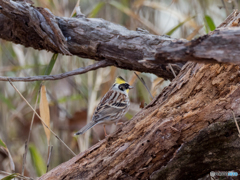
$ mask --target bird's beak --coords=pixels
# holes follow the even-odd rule
[[[133,89],[134,87],[133,86],[129,86],[129,89]]]

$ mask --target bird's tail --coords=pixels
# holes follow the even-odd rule
[[[89,123],[76,133],[74,134],[76,135],[80,135],[84,133],[91,128],[97,124],[97,123],[92,121],[92,122]]]

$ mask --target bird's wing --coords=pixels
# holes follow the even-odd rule
[[[96,122],[104,120],[108,121],[120,118],[119,115],[126,110],[127,107],[128,109],[129,103],[128,99],[125,94],[116,91],[112,91],[112,90],[106,93],[106,94],[101,100],[99,104],[94,113],[92,120]]]

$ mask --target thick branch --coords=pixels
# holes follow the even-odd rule
[[[76,75],[83,74],[90,71],[105,67],[110,66],[113,64],[109,61],[103,60],[91,65],[90,65],[86,67],[79,68],[75,70],[60,74],[54,75],[47,75],[39,76],[21,77],[8,77],[0,76],[0,81],[10,81],[8,80],[15,81],[22,81],[26,82],[33,81],[40,81],[53,80],[57,80],[62,79],[67,77]]]
[[[239,26],[240,22],[240,12],[234,11],[228,18],[226,23],[222,23],[218,29],[208,35],[203,36],[189,42],[184,42],[172,43],[168,45],[157,48],[157,51],[153,60],[148,62],[157,64],[163,62],[179,62],[192,61],[201,62],[228,63],[232,63],[240,65],[240,58],[239,60],[240,52],[239,48],[240,40],[239,36],[240,34],[240,30]]]
[[[93,59],[98,61],[106,59],[114,63],[115,66],[126,69],[153,73],[161,77],[168,79],[175,78],[167,65],[161,64],[155,65],[138,63],[138,60],[144,59],[146,57],[153,57],[157,47],[163,46],[172,42],[174,39],[164,36],[157,36],[141,31],[131,31],[121,26],[109,22],[102,19],[86,18],[69,18],[55,17],[52,13],[45,9],[39,7],[37,8],[24,2],[17,2],[6,0],[0,0],[0,6],[2,7],[0,10],[0,38],[16,43],[21,44],[27,47],[32,47],[36,49],[44,49],[55,53],[70,54],[81,57]],[[183,65],[182,64],[172,65],[177,75]]]
[[[168,79],[172,79],[173,75],[166,63],[171,63],[191,61],[202,62],[224,62],[240,64],[239,59],[240,52],[238,47],[240,30],[238,26],[240,15],[236,12],[230,16],[227,24],[221,24],[222,28],[218,29],[213,33],[201,37],[195,40],[189,42],[182,40],[178,40],[163,36],[156,36],[140,31],[130,31],[123,27],[106,21],[101,19],[75,18],[66,18],[56,17],[50,12],[42,8],[36,8],[29,4],[4,0],[0,0],[1,11],[0,18],[0,38],[15,42],[23,45],[27,47],[32,47],[36,49],[44,49],[52,52],[78,56],[98,60],[107,59],[112,62],[116,67],[143,72],[149,72]],[[182,65],[172,65],[177,74]],[[149,58],[154,60],[143,63],[137,62],[140,60]]]

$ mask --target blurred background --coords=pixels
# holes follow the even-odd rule
[[[96,0],[81,0],[80,5],[83,14],[90,18],[102,18],[111,22],[123,25],[129,29],[134,30],[139,27],[148,31],[153,34],[161,35],[165,34],[177,38],[182,38],[190,40],[194,38],[205,34],[215,29],[234,9],[238,9],[240,5],[240,0],[153,0],[149,1],[145,0],[108,0],[104,1]],[[121,121],[126,121],[130,119],[146,105],[151,101],[151,97],[142,83],[136,77],[132,71],[125,70],[114,67],[108,67],[96,71],[55,81],[51,81],[43,82],[47,90],[47,97],[50,105],[51,123],[51,127],[68,146],[77,154],[89,148],[100,140],[104,138],[104,132],[101,125],[97,125],[90,131],[78,137],[74,137],[73,134],[86,124],[87,119],[90,120],[94,110],[101,98],[109,89],[114,82],[115,77],[120,75],[133,84],[135,88],[130,93],[131,106],[129,111]],[[23,156],[25,149],[25,143],[28,137],[33,112],[27,104],[22,99],[8,82],[0,82],[0,138],[5,144],[12,157],[15,166],[16,172],[21,173],[22,167]],[[45,74],[46,70],[52,58],[53,54],[45,51],[40,51],[14,44],[0,39],[0,76],[26,77]],[[46,172],[46,166],[48,150],[47,138],[42,125],[39,119],[35,116],[29,144],[29,149],[26,160],[25,176],[36,177],[40,176]],[[33,0],[35,6],[47,8],[57,16],[66,17],[70,17],[78,0]],[[94,61],[89,59],[84,59],[74,56],[73,57],[58,55],[56,61],[50,74],[58,74],[76,69],[76,68],[86,66],[94,63]],[[53,147],[49,170],[73,157],[70,151],[65,147],[53,136],[51,136],[51,144]],[[36,101],[40,82],[14,82],[15,85],[28,101],[34,107]],[[139,73],[139,76],[143,78],[154,97],[160,93],[164,86],[168,85],[171,81],[165,81],[161,78],[151,74],[143,73]],[[0,149],[0,170],[3,171],[11,172],[11,165],[6,150]],[[106,132],[111,133],[116,129],[116,125],[109,125]],[[39,104],[36,109],[39,113]]]

